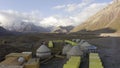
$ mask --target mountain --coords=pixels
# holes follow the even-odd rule
[[[0,26],[0,36],[7,35],[13,35],[13,33]]]
[[[7,30],[0,26],[0,33],[4,32],[8,31]]]
[[[104,31],[109,32],[111,30],[113,30],[117,32],[120,32],[120,0],[114,0],[114,3],[111,4],[102,10],[98,12],[98,13],[88,19],[88,20],[81,24],[77,26],[72,30],[70,31],[73,32],[77,32],[82,30],[89,31],[95,31],[99,30],[97,31],[101,30],[102,33],[102,31],[106,32]],[[107,29],[109,30],[106,30]]]
[[[26,23],[24,22],[21,23],[23,24],[18,27],[20,28],[12,28],[12,31],[21,32],[50,32],[50,29],[49,28],[45,28],[35,25],[31,23],[24,24]]]
[[[59,26],[55,28],[52,32],[59,33],[66,33],[71,31],[74,27],[75,26]]]
[[[21,21],[23,22],[19,22],[19,24],[17,23],[16,25],[16,23],[9,26],[3,27],[12,32],[19,32],[23,33],[36,32],[50,32],[51,30],[50,31],[51,28],[50,27],[46,28],[39,26],[36,25],[32,23],[28,22],[27,22]]]

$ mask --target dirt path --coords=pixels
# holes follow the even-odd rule
[[[82,61],[79,68],[89,68],[89,55],[85,56],[83,59],[82,57]]]

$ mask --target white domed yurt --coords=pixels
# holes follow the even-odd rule
[[[83,54],[84,53],[80,50],[79,46],[73,46],[69,52],[67,52],[67,58],[70,58],[72,56],[82,56]]]
[[[90,46],[92,45],[87,42],[85,42],[81,44],[80,47],[82,50],[87,50],[89,46]]]
[[[51,56],[51,51],[47,46],[43,45],[42,45],[37,49],[36,54],[36,56],[42,58],[40,59],[45,58],[46,58],[50,56]]]
[[[86,56],[89,52],[89,47],[92,45],[87,42],[85,42],[80,45],[79,46],[82,51],[84,54],[83,56]]]
[[[69,44],[68,44],[64,46],[62,50],[62,54],[64,55],[68,54],[66,53],[73,47]]]
[[[80,43],[78,43],[79,46],[85,42],[87,42],[85,40],[81,40]]]
[[[76,39],[76,42],[79,43],[80,41],[80,39]]]

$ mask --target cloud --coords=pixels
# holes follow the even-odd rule
[[[42,20],[40,18],[40,14],[39,16],[40,12],[39,11],[39,15],[38,12],[34,11],[33,11],[29,13],[24,12],[20,12],[12,10],[1,10],[0,13],[0,26],[2,26],[7,29],[11,30],[14,29],[12,28],[19,29],[28,24],[32,24],[30,23],[37,25],[38,23],[38,21]],[[24,25],[21,23],[25,22]]]
[[[85,0],[81,3],[77,4],[68,4],[65,9],[67,11],[71,13],[71,14],[75,12],[75,14],[74,15],[70,15],[70,16],[66,18],[71,21],[73,25],[77,25],[84,22],[85,21],[90,17],[95,14],[99,11],[106,7],[108,4],[111,4],[109,3],[95,3],[87,4],[91,1],[94,1],[92,0]],[[66,19],[63,17],[62,17],[62,18]],[[85,1],[85,2],[84,3],[84,1]],[[78,10],[78,8],[79,8],[79,9]],[[80,12],[80,10],[81,10],[81,11]],[[76,12],[77,11],[79,12]]]
[[[62,25],[63,26],[74,25],[75,26],[83,22],[96,13],[101,10],[109,4],[106,3],[93,3],[91,4],[86,7],[85,7],[81,9],[83,10],[73,15],[67,16],[68,17],[62,16],[52,16],[45,18],[41,21],[41,24],[47,27],[49,23],[49,26],[58,26]],[[70,9],[74,9],[74,7],[69,9],[71,10],[70,11],[72,10]],[[73,4],[72,6],[74,6]]]
[[[95,0],[82,0],[82,2],[87,2],[88,3],[89,2],[93,2]]]
[[[101,10],[109,4],[105,3],[94,3],[92,4],[91,4],[87,7],[83,9],[80,13],[77,13],[76,15],[69,17],[72,19],[76,22],[76,26],[77,25],[83,22],[93,15],[97,13],[97,12]]]
[[[67,8],[65,8],[66,11],[71,12],[77,9],[78,7],[78,5],[76,4],[69,4],[68,3]]]
[[[81,9],[93,2],[95,0],[82,0],[82,2],[80,3],[75,3],[64,5],[58,5],[52,8],[55,9],[63,9],[68,12],[73,12],[79,9]]]
[[[62,9],[68,12],[71,12],[76,10],[82,8],[88,4],[84,2],[81,3],[77,4],[76,3],[64,5],[60,5],[53,7],[53,9],[57,9],[58,10]]]
[[[54,16],[50,16],[50,17],[45,18],[41,21],[41,25],[44,25],[45,27],[52,26],[66,26],[73,25],[73,21],[67,17]]]
[[[53,7],[53,9],[61,9],[65,8],[65,5],[60,5]]]
[[[37,11],[33,11],[29,13],[24,12],[20,12],[12,10],[1,10],[0,13],[0,26],[4,26],[3,27],[10,30],[15,29],[20,29],[26,25],[28,24],[32,24],[42,27],[46,28],[49,27],[64,26],[73,25],[72,21],[68,18],[63,16],[53,16],[55,15],[47,17],[44,18],[39,15],[41,13]]]
[[[12,10],[0,10],[0,26],[2,26],[6,28],[6,29],[13,30],[9,28],[15,27],[13,28],[17,28],[19,29],[23,27],[24,25],[29,24],[31,23],[37,25],[37,26],[46,27],[44,28],[49,27],[64,26],[74,25],[75,26],[81,23],[82,23],[90,17],[105,7],[110,3],[94,3],[88,4],[84,2],[81,3],[77,4],[71,4],[60,6],[55,7],[55,8],[61,10],[65,10],[66,8],[66,11],[70,12],[71,15],[67,16],[69,15],[53,15],[46,17],[42,17],[40,11],[35,10],[37,11],[27,12],[20,12]],[[75,14],[71,14],[73,13],[75,12]],[[79,11],[80,10],[82,11]],[[79,12],[76,12],[77,11]],[[23,22],[25,23],[22,23]]]

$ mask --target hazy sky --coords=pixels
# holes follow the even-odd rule
[[[0,22],[1,22],[0,26],[11,26],[11,23],[16,22],[17,22],[17,23],[22,21],[31,22],[40,26],[46,27],[51,26],[58,26],[63,25],[61,26],[73,25],[77,25],[83,22],[91,16],[93,15],[100,10],[104,8],[108,5],[112,3],[112,0],[0,0]],[[16,24],[16,23],[13,23],[15,24]]]

